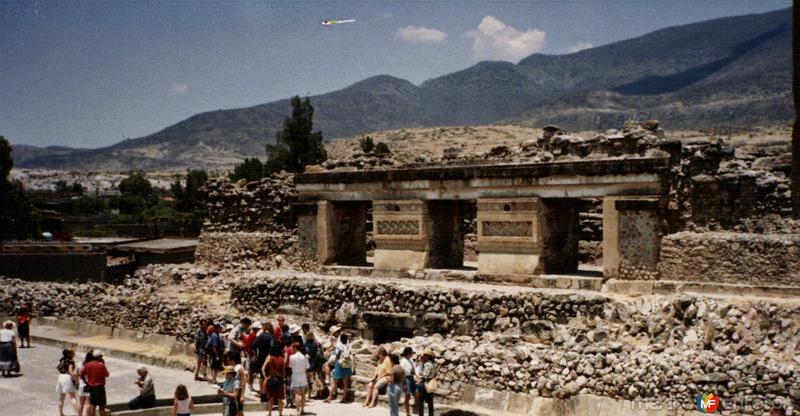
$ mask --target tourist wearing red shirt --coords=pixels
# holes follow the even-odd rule
[[[285,325],[285,318],[281,316],[280,315],[277,319],[278,322],[274,329],[274,332],[275,340],[278,341],[282,339],[283,329],[283,325]]]
[[[17,322],[17,334],[20,340],[20,348],[26,348],[25,344],[27,343],[27,348],[30,348],[30,323],[31,319],[30,312],[30,306],[28,303],[24,303],[19,306],[16,318]]]
[[[86,385],[86,389],[89,393],[89,398],[90,406],[87,410],[87,416],[95,416],[95,407],[99,407],[99,413],[104,416],[107,415],[105,408],[106,404],[106,393],[105,386],[107,377],[109,377],[109,373],[102,357],[102,352],[98,351],[93,351],[93,359],[85,364],[81,372],[81,376],[85,381]]]

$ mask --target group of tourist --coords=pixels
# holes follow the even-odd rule
[[[352,336],[335,325],[329,328],[326,343],[316,337],[309,324],[288,325],[283,317],[277,317],[277,323],[253,321],[245,317],[235,325],[225,325],[202,319],[195,333],[194,346],[197,360],[194,378],[220,384],[218,394],[223,397],[223,416],[242,415],[245,395],[247,390],[265,402],[268,416],[277,408],[279,416],[283,415],[284,407],[296,409],[297,415],[303,415],[306,402],[313,397],[328,403],[337,398],[341,386],[341,401],[346,402],[355,370],[355,357],[352,348]],[[390,415],[398,415],[401,398],[407,415],[411,414],[411,398],[418,413],[422,416],[426,405],[429,415],[433,415],[433,396],[437,385],[433,351],[425,350],[415,363],[413,350],[408,346],[400,355],[390,354],[382,347],[377,350],[378,366],[367,391],[363,406],[376,407],[379,394],[385,389],[390,403]],[[217,382],[220,371],[224,378],[222,382]]]
[[[104,360],[102,351],[94,350],[87,352],[82,362],[75,364],[75,350],[65,349],[56,368],[58,372],[56,391],[59,397],[59,403],[58,408],[60,416],[64,416],[63,408],[66,398],[70,398],[71,405],[77,415],[95,416],[95,414],[106,415],[106,381],[109,376],[109,372]]]
[[[218,386],[217,393],[223,400],[223,416],[242,416],[247,391],[265,403],[269,416],[276,407],[278,415],[282,416],[285,408],[294,408],[299,416],[305,414],[305,403],[313,397],[328,403],[340,397],[341,403],[347,400],[356,366],[351,335],[336,325],[329,328],[326,342],[315,335],[309,324],[289,325],[279,316],[276,323],[252,321],[244,316],[235,324],[224,324],[205,319],[200,321],[194,336],[194,346],[196,357],[195,380],[207,381]],[[367,389],[363,407],[375,407],[382,391],[387,394],[391,416],[397,416],[402,402],[406,415],[410,416],[412,407],[422,416],[427,405],[428,415],[433,415],[433,394],[436,388],[436,371],[432,351],[426,350],[415,359],[412,349],[407,347],[398,355],[389,353],[381,346],[376,353],[378,364]],[[101,351],[93,350],[86,353],[82,361],[76,363],[74,350],[64,349],[56,367],[58,374],[56,385],[59,415],[63,416],[67,398],[78,416],[106,415],[106,383],[109,373]],[[30,310],[27,306],[19,308],[17,323],[6,321],[0,331],[0,367],[5,375],[14,369],[2,367],[4,362],[19,363],[17,348],[30,347]],[[139,366],[134,383],[140,393],[128,403],[130,409],[145,409],[157,406],[153,377],[145,366]],[[194,404],[185,385],[178,385],[174,393],[173,416],[189,416]]]

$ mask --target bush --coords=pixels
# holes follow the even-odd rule
[[[247,158],[241,163],[236,165],[233,171],[229,175],[230,180],[235,182],[239,180],[244,179],[248,182],[259,180],[264,176],[264,166],[258,158],[254,157],[252,158]]]
[[[371,153],[375,148],[375,144],[373,140],[370,136],[362,137],[359,141],[359,145],[363,153]]]
[[[389,146],[384,142],[380,142],[375,145],[375,147],[374,151],[376,155],[387,155],[391,153]]]

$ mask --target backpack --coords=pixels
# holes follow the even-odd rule
[[[339,359],[338,357],[339,366],[343,369],[349,369],[353,367],[352,356],[348,348],[345,350],[339,352]]]
[[[270,357],[269,367],[270,365],[271,374],[267,381],[267,386],[268,390],[276,390],[280,389],[283,385],[283,381],[281,377],[277,373],[274,363]]]
[[[69,361],[62,359],[61,359],[58,364],[57,369],[60,374],[68,374],[69,372]]]

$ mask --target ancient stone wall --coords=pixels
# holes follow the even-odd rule
[[[298,242],[295,219],[290,205],[298,199],[293,180],[293,175],[284,173],[248,183],[244,181],[233,183],[225,178],[211,179],[201,191],[209,213],[199,237],[196,253],[197,262],[202,265],[229,268],[260,268],[309,269],[317,266],[300,255],[296,248]]]
[[[302,257],[297,248],[297,236],[291,233],[267,232],[243,232],[204,232],[199,236],[197,249],[195,255],[198,264],[211,267],[215,266],[225,268],[274,269],[312,269],[317,267],[315,262]]]
[[[685,295],[631,299],[612,298],[599,294],[538,291],[494,291],[424,287],[393,282],[272,275],[239,280],[232,292],[232,303],[251,314],[274,310],[278,305],[297,304],[319,323],[340,323],[359,330],[375,321],[412,323],[417,337],[390,344],[389,351],[397,351],[409,344],[417,351],[431,347],[436,353],[444,395],[458,399],[468,385],[563,399],[579,394],[593,394],[618,399],[684,403],[700,391],[715,391],[727,403],[759,401],[800,408],[800,370],[793,358],[800,329],[800,307],[771,301],[736,302]],[[763,409],[741,411],[736,414],[763,414]]]
[[[296,200],[297,194],[291,174],[276,174],[271,177],[247,183],[243,181],[232,183],[226,178],[218,178],[212,179],[200,190],[208,209],[208,217],[203,226],[203,232],[283,232],[294,228],[294,220],[291,209],[290,204]]]
[[[706,232],[700,233],[682,232],[665,236],[662,240],[659,270],[662,280],[680,280],[763,285],[783,285],[800,286],[800,234],[763,234],[720,232]]]
[[[581,394],[640,401],[684,403],[699,392],[715,391],[726,404],[760,402],[764,407],[779,403],[791,410],[800,408],[800,371],[795,354],[800,332],[800,308],[796,302],[713,298],[692,295],[623,297],[600,294],[537,290],[458,288],[382,280],[374,281],[275,272],[241,271],[230,273],[187,265],[174,265],[166,267],[147,267],[120,286],[95,283],[79,284],[32,282],[0,278],[0,313],[8,314],[21,299],[30,300],[37,315],[79,319],[106,325],[176,336],[188,341],[198,319],[205,316],[229,322],[232,317],[218,317],[203,306],[174,298],[165,289],[165,280],[190,290],[227,286],[236,280],[227,309],[255,317],[273,315],[278,307],[295,307],[309,314],[308,321],[320,324],[340,323],[357,330],[369,320],[406,321],[417,325],[415,337],[386,345],[392,353],[409,344],[418,352],[426,348],[435,350],[443,394],[458,400],[470,386],[562,399]],[[359,363],[375,348],[358,340]],[[763,408],[731,413],[763,415]]]
[[[129,279],[126,284],[117,286],[101,283],[59,283],[47,282],[27,283],[19,280],[0,277],[0,285],[4,290],[0,290],[0,314],[11,315],[21,300],[28,300],[36,316],[54,316],[65,319],[74,319],[91,322],[102,325],[176,336],[178,339],[190,340],[198,320],[209,315],[203,307],[199,307],[188,302],[161,297],[155,293],[161,287],[134,279]]]

